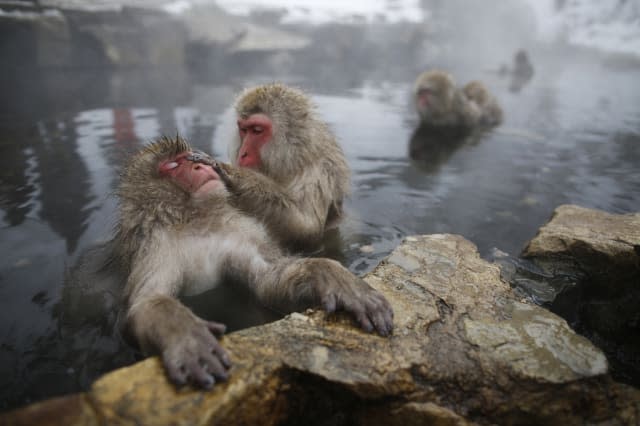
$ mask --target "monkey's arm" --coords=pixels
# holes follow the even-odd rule
[[[461,124],[465,127],[473,127],[479,124],[481,116],[481,112],[480,108],[475,101],[468,99],[462,90],[457,90],[454,99],[454,109],[457,113]]]
[[[158,255],[136,256],[127,284],[127,327],[145,353],[155,353],[160,355],[168,375],[175,384],[182,385],[188,381],[207,389],[212,387],[216,379],[225,381],[230,363],[228,355],[214,336],[224,333],[225,325],[203,320],[195,315],[174,297],[181,283],[181,269],[169,251],[159,249],[156,253],[167,253],[162,258]]]
[[[281,258],[270,272],[262,274],[254,284],[254,290],[259,298],[269,305],[301,308],[319,306],[328,312],[343,310],[352,315],[363,329],[369,332],[376,331],[383,336],[391,334],[393,327],[393,311],[387,299],[363,280],[350,272],[336,261],[324,258]]]
[[[242,210],[253,216],[261,219],[275,236],[287,242],[307,243],[319,240],[323,234],[331,201],[319,184],[302,186],[298,191],[286,190],[270,178],[256,171],[242,167],[235,167],[222,163],[218,163],[214,167],[233,196],[230,201]]]

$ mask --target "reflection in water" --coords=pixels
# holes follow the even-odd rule
[[[183,134],[189,137],[198,136],[201,149],[209,149],[213,130],[210,120],[189,106],[155,108],[105,108],[84,110],[75,114],[59,113],[30,125],[19,119],[16,123],[1,121],[0,158],[3,166],[0,172],[0,205],[3,215],[0,245],[3,255],[0,264],[0,340],[0,374],[3,378],[0,388],[0,410],[31,401],[84,389],[103,372],[132,363],[138,355],[123,341],[114,325],[119,281],[103,287],[96,276],[74,282],[64,279],[66,266],[75,264],[77,257],[96,242],[109,236],[113,225],[115,204],[112,194],[120,167],[127,155],[136,150],[146,141],[163,134]]]
[[[618,213],[640,211],[640,89],[635,68],[613,72],[594,63],[587,67],[555,63],[528,83],[527,89],[515,94],[509,91],[509,82],[491,74],[484,79],[505,110],[505,124],[489,132],[465,137],[439,134],[419,127],[408,101],[413,70],[408,69],[404,75],[381,75],[378,68],[367,75],[362,67],[353,82],[325,69],[320,80],[311,73],[292,77],[291,83],[311,89],[321,116],[325,118],[343,146],[353,172],[353,194],[346,206],[348,215],[339,232],[326,242],[325,252],[360,274],[370,270],[408,234],[458,233],[474,242],[485,257],[495,247],[515,256],[559,204],[574,203]],[[220,122],[237,91],[246,84],[283,78],[275,75],[260,75],[238,81],[230,78],[219,86],[201,84],[193,87],[178,75],[164,79],[120,74],[107,76],[85,75],[64,83],[81,85],[68,98],[59,90],[50,97],[16,99],[17,109],[3,109],[0,118],[0,345],[0,410],[40,398],[83,389],[96,377],[114,367],[132,362],[137,356],[98,315],[98,306],[108,307],[117,296],[103,291],[92,281],[85,290],[63,286],[66,266],[74,265],[82,252],[111,236],[116,202],[112,193],[123,159],[150,139],[179,132],[196,148],[222,155],[226,152]],[[234,289],[222,288],[190,302],[201,315],[219,320],[228,315],[234,328],[272,318],[273,313],[248,310],[246,299]],[[215,311],[208,303],[235,300]],[[464,74],[465,69],[452,66],[451,72]],[[115,322],[114,314],[107,314],[107,324]],[[546,297],[545,288],[538,288],[539,297]],[[33,85],[42,88],[47,84],[34,80]],[[19,96],[9,90],[5,96]]]
[[[414,162],[419,167],[425,171],[431,173],[437,172],[440,166],[447,161],[449,157],[463,145],[473,143],[479,138],[480,134],[472,134],[467,130],[460,127],[452,127],[420,125],[413,133],[409,142],[409,156]]]

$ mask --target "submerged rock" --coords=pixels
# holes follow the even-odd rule
[[[481,259],[474,245],[458,235],[434,235],[409,238],[364,279],[385,294],[394,308],[396,327],[392,336],[385,338],[358,330],[347,316],[311,311],[291,314],[283,320],[229,334],[222,341],[234,360],[230,379],[208,392],[186,388],[177,390],[168,382],[157,357],[111,373],[96,381],[87,393],[44,402],[5,414],[0,420],[15,424],[26,424],[46,418],[50,424],[223,424],[357,424],[380,425],[444,424],[637,424],[640,411],[640,390],[614,382],[607,373],[607,359],[586,339],[574,333],[563,319],[538,306],[520,302],[500,276],[500,268]]]

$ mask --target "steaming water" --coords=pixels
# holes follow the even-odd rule
[[[347,88],[321,87],[300,77],[290,81],[310,89],[319,111],[339,138],[353,170],[353,194],[347,205],[349,216],[341,228],[341,246],[326,249],[358,275],[369,270],[408,234],[457,233],[476,243],[485,257],[494,246],[515,256],[560,203],[571,203],[618,213],[640,211],[640,90],[638,68],[614,69],[595,61],[588,66],[558,65],[539,70],[533,80],[519,92],[508,91],[509,82],[488,71],[479,75],[497,95],[506,112],[506,121],[501,127],[458,145],[445,141],[446,147],[424,138],[414,141],[423,159],[415,161],[408,157],[409,145],[417,123],[408,101],[411,79],[365,80]],[[85,389],[93,379],[112,368],[133,362],[136,355],[99,323],[81,320],[78,328],[58,322],[66,306],[61,303],[65,270],[89,245],[108,237],[113,224],[115,201],[111,195],[123,157],[149,139],[178,131],[196,146],[224,157],[224,128],[219,122],[229,114],[228,105],[246,80],[176,88],[172,84],[156,87],[153,95],[121,89],[128,76],[113,76],[99,91],[100,77],[92,79],[90,101],[43,107],[35,104],[17,114],[5,114],[0,122],[1,173],[0,204],[2,210],[0,252],[0,410],[49,396]],[[192,304],[201,314],[229,322],[236,328],[259,322],[264,317],[242,314],[239,300],[233,312],[212,310],[207,302],[213,295]],[[79,305],[88,316],[103,300],[82,300]],[[452,70],[462,80],[470,77],[468,68]],[[113,99],[125,99],[115,109]]]

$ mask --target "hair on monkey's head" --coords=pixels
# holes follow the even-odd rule
[[[466,84],[463,89],[464,94],[470,99],[478,103],[479,105],[483,105],[489,101],[490,96],[488,91],[482,82],[475,80]]]
[[[417,78],[415,85],[415,90],[417,91],[421,89],[430,89],[436,91],[442,91],[450,88],[454,88],[456,84],[452,76],[447,72],[440,70],[431,70],[423,73]]]
[[[130,179],[147,181],[151,177],[159,177],[157,166],[161,160],[174,157],[184,152],[190,151],[191,147],[186,141],[178,135],[174,138],[164,136],[150,143],[144,147],[130,159],[125,168],[122,178],[123,182]]]
[[[299,123],[307,118],[313,106],[308,96],[301,90],[279,83],[272,83],[246,89],[240,94],[236,102],[235,108],[239,117],[246,118],[253,114],[262,113],[271,117],[274,121],[278,120],[285,123],[289,121]]]
[[[177,217],[184,209],[185,203],[188,199],[188,195],[167,179],[162,178],[159,171],[160,162],[191,150],[189,144],[177,134],[175,138],[162,137],[144,147],[138,152],[132,156],[125,166],[120,176],[120,182],[116,192],[119,202],[121,216],[127,218],[150,217],[162,211],[164,216]]]
[[[152,155],[159,159],[171,157],[191,150],[190,146],[186,141],[178,135],[173,139],[164,135],[160,138],[144,147],[139,154],[141,156]]]

